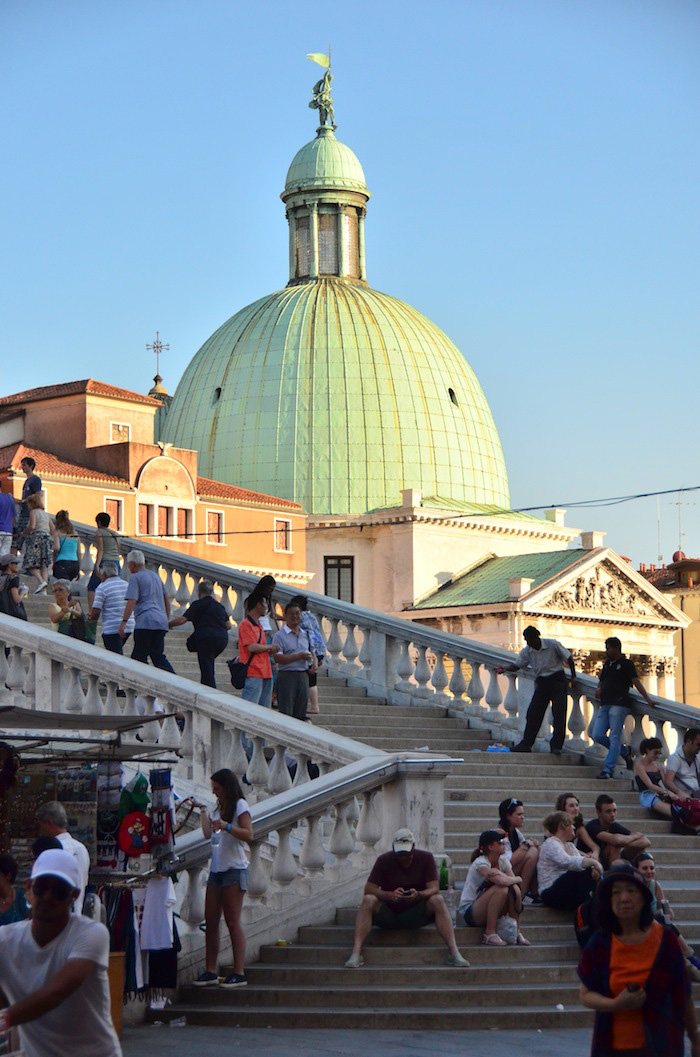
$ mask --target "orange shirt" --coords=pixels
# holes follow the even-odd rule
[[[658,922],[654,922],[650,931],[644,941],[637,945],[626,944],[616,935],[612,936],[609,973],[610,992],[612,997],[617,997],[631,983],[644,987],[659,949],[663,934],[663,928]],[[646,1045],[642,1010],[621,1010],[612,1014],[612,1050],[643,1049]]]
[[[250,644],[266,643],[265,634],[261,627],[247,616],[240,624],[238,630],[238,646],[240,660],[245,664],[252,657],[248,670],[248,678],[272,679],[272,672],[269,652],[251,654],[248,648]]]

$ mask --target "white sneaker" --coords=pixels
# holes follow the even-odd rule
[[[48,586],[48,582],[42,581],[35,591],[32,594],[37,595],[47,590]]]

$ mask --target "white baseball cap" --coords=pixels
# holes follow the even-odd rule
[[[412,831],[406,828],[401,828],[394,833],[392,844],[392,848],[395,853],[406,852],[412,852],[415,846],[415,839]]]
[[[33,881],[41,877],[48,876],[54,877],[63,881],[75,890],[80,890],[81,884],[78,864],[73,854],[64,850],[50,849],[41,853],[34,862],[31,872],[31,880]]]

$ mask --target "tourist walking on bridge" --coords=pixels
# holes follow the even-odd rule
[[[118,633],[124,639],[127,635],[127,623],[133,612],[135,619],[133,659],[145,663],[150,658],[154,666],[174,674],[174,670],[164,652],[164,641],[170,614],[170,598],[160,577],[154,572],[145,568],[145,556],[141,550],[131,550],[127,556],[127,564],[131,574],[127,589],[125,606]]]

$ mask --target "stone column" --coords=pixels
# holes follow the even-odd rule
[[[575,667],[578,672],[585,674],[589,672],[588,663],[590,655],[590,651],[579,649],[573,649],[571,652]]]
[[[393,834],[400,828],[409,828],[414,834],[417,848],[439,855],[444,853],[444,780],[451,767],[449,763],[431,763],[427,760],[418,765],[413,765],[382,788],[381,805],[382,836],[380,850],[390,850]]]
[[[656,672],[657,676],[659,696],[675,700],[675,674],[678,664],[678,659],[668,657],[659,661]]]
[[[358,247],[359,269],[359,278],[366,281],[365,235],[364,223],[366,212],[365,208],[358,211]]]
[[[656,671],[659,662],[659,658],[647,656],[632,657],[642,682],[649,694],[654,695],[658,695],[658,687]]]
[[[344,218],[345,220],[345,210],[343,206],[338,206],[337,221],[338,259],[339,276],[346,276],[348,271],[347,244],[345,237]]]
[[[296,216],[293,210],[290,209],[287,213],[287,218],[289,226],[289,277],[291,281],[296,278],[297,268],[296,230]]]
[[[311,202],[309,206],[310,213],[309,218],[310,259],[310,277],[315,278],[319,276],[319,248],[318,225],[318,206],[316,202]]]

